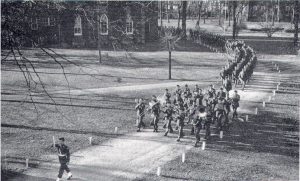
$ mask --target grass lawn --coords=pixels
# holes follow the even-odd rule
[[[63,65],[66,75],[66,79],[62,73],[61,67],[38,50],[23,50],[24,54],[33,61],[35,68],[52,99],[45,94],[40,84],[38,84],[32,97],[35,104],[32,104],[22,73],[10,60],[2,64],[2,90],[1,99],[2,124],[9,127],[1,127],[2,143],[2,156],[6,153],[8,157],[24,160],[26,156],[37,160],[43,155],[47,155],[55,151],[51,148],[52,136],[58,137],[62,136],[66,137],[67,144],[71,146],[71,152],[88,146],[88,137],[93,136],[96,144],[114,136],[113,132],[115,127],[119,127],[120,134],[135,131],[135,122],[136,116],[134,99],[138,97],[149,98],[152,94],[161,95],[166,87],[151,88],[141,91],[126,91],[101,94],[70,95],[56,92],[61,91],[101,88],[162,83],[188,81],[202,81],[201,87],[205,87],[217,80],[219,71],[225,63],[223,57],[214,53],[200,52],[172,52],[172,80],[168,80],[168,52],[132,52],[128,53],[104,51],[104,59],[102,64],[98,63],[97,51],[91,50],[64,50],[58,49],[54,50],[73,62],[72,64],[62,59],[57,59]],[[10,128],[11,125],[18,127],[23,126],[23,129]],[[146,119],[149,126],[150,116],[146,114]],[[38,80],[36,76],[32,73],[34,80]],[[37,107],[37,113],[34,105]]]

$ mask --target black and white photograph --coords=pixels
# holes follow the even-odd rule
[[[93,0],[1,0],[1,181],[8,181],[205,181],[299,181],[300,70],[300,45],[299,40],[300,0]]]

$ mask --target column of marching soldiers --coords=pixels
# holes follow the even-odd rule
[[[228,94],[232,89],[232,83],[235,87],[240,84],[241,84],[243,91],[245,86],[249,81],[253,73],[253,69],[256,67],[257,58],[252,48],[239,41],[226,41],[225,47],[227,54],[233,54],[234,58],[231,60],[227,60],[227,65],[221,69],[220,78],[222,81],[222,85],[217,92],[212,84],[205,90],[200,89],[196,84],[192,91],[187,84],[182,89],[180,85],[177,85],[175,92],[170,92],[167,88],[162,96],[158,96],[153,95],[148,107],[143,99],[135,99],[136,104],[135,108],[137,111],[137,131],[140,132],[141,128],[145,128],[144,118],[146,112],[151,114],[151,121],[150,125],[153,126],[153,132],[158,132],[158,124],[160,117],[160,113],[164,113],[163,120],[164,137],[174,132],[172,125],[173,120],[176,124],[175,129],[178,133],[177,141],[184,137],[183,129],[186,123],[192,125],[190,134],[195,136],[196,141],[194,146],[197,147],[197,145],[200,141],[200,131],[202,128],[205,132],[205,140],[209,140],[211,133],[211,125],[215,125],[218,133],[229,127],[229,114],[232,108],[232,120],[238,117],[237,110],[239,106],[240,96],[235,89],[232,94]]]

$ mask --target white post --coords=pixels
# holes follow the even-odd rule
[[[30,159],[26,158],[26,164],[25,168],[28,169],[29,165],[29,160]]]
[[[117,128],[116,126],[114,131],[116,135],[118,132],[118,127]]]
[[[277,95],[276,94],[276,90],[273,90],[273,96]]]
[[[202,143],[202,150],[205,150],[206,144],[206,142],[204,140]]]
[[[4,157],[4,166],[6,172],[8,169],[7,155],[7,151],[6,150]]]
[[[249,117],[248,119],[248,115],[246,115],[246,121],[248,121]]]
[[[278,70],[278,74],[279,73],[282,71]]]
[[[92,137],[89,137],[89,144],[92,145]]]
[[[220,139],[224,138],[223,137],[223,131],[220,131]]]
[[[270,95],[268,101],[270,102],[272,98]]]
[[[279,89],[279,85],[277,85],[277,92]]]
[[[157,176],[161,176],[161,167],[158,167],[157,170]]]
[[[257,116],[258,112],[258,108],[255,109],[255,113]]]
[[[186,156],[184,151],[182,154],[182,163],[186,162],[185,161],[185,158]]]
[[[265,107],[265,101],[263,101],[263,107]]]
[[[56,143],[55,140],[55,136],[52,137],[53,141],[53,145],[54,147]]]

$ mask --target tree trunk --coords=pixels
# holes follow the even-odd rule
[[[201,1],[198,7],[199,8],[198,11],[198,21],[197,22],[200,27],[201,13],[201,12],[203,1]]]
[[[186,24],[187,12],[186,14],[187,6],[187,1],[183,1],[182,4],[182,33],[183,37],[181,38],[186,39]]]
[[[163,27],[163,20],[162,22],[163,16],[162,18],[163,14],[163,3],[161,0],[160,5],[160,26]]]
[[[181,6],[179,6],[178,9],[178,28],[180,28],[180,24],[181,16]]]
[[[169,1],[167,1],[167,5],[166,10],[167,19],[168,23],[170,22],[169,17],[169,10],[168,9],[169,5]]]
[[[231,20],[230,22],[231,18],[231,5],[230,7],[228,3],[228,18],[229,24],[228,24],[230,28],[231,24]]]
[[[294,27],[295,31],[294,36],[294,46],[297,47],[298,47],[298,38],[299,40],[298,36],[299,26],[298,28],[299,22],[299,12],[300,14],[299,9],[300,9],[299,5],[299,1],[298,0],[294,0]]]
[[[236,26],[237,28],[236,16],[237,2],[235,1],[233,1],[233,33],[232,38],[235,39],[236,39]]]

